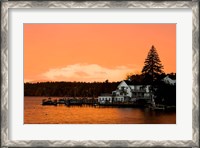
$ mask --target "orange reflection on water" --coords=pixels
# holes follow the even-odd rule
[[[153,112],[148,110],[137,108],[122,108],[102,107],[95,107],[83,106],[85,107],[74,106],[68,107],[64,105],[52,106],[42,106],[41,104],[43,97],[25,97],[24,102],[24,123],[27,124],[175,124],[176,122],[176,113],[157,112]]]

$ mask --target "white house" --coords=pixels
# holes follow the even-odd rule
[[[124,96],[113,96],[113,102],[124,102],[125,100]]]
[[[111,94],[102,94],[102,95],[98,97],[98,102],[102,104],[105,104],[107,102],[111,103],[113,102],[117,102],[134,101],[140,99],[150,99],[150,85],[134,85],[131,81],[127,80],[124,80],[118,85],[116,90],[111,92],[113,93]]]
[[[132,98],[139,99],[148,99],[150,96],[150,85],[134,85],[131,81],[127,80],[125,80],[121,82],[118,86],[116,90],[112,92],[112,95],[115,96],[120,96]]]
[[[173,85],[177,84],[176,83],[176,80],[171,79],[169,76],[167,76],[161,80],[168,84]]]
[[[112,91],[112,94],[104,94],[98,97],[98,102],[102,104],[105,104],[107,102],[111,103],[114,102],[119,102],[134,101],[142,99],[147,99],[149,101],[151,99],[151,95],[150,88],[151,85],[136,85],[131,82],[132,81],[126,80],[122,80],[115,91]],[[161,80],[170,85],[175,85],[177,81],[170,78],[167,76]]]
[[[126,81],[122,81],[118,86],[116,90],[112,92],[112,95],[115,96],[127,96],[132,97],[131,88],[127,83]]]
[[[100,96],[98,96],[98,101],[100,104],[111,103],[112,103],[112,94],[103,94]]]
[[[139,99],[150,99],[150,85],[136,85],[132,86],[132,98]]]

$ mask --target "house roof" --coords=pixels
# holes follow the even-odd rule
[[[176,80],[171,79],[169,76],[167,76],[161,80],[168,84],[173,85],[176,83]]]
[[[101,96],[112,96],[112,94],[108,93],[101,93],[100,97]]]

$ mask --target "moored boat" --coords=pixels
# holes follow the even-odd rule
[[[55,101],[51,100],[51,98],[47,98],[49,99],[43,99],[42,101],[42,105],[55,105],[56,107],[57,103],[57,100],[53,100]]]
[[[79,100],[75,98],[73,99],[66,100],[65,105],[69,105],[67,106],[72,105],[77,105],[81,106],[83,103],[83,101],[81,100]]]
[[[165,105],[155,104],[157,105],[152,106],[154,105],[149,106],[150,109],[155,110],[165,110]]]
[[[57,103],[60,104],[65,104],[66,103],[66,99],[64,98],[60,98],[62,99],[59,99]]]

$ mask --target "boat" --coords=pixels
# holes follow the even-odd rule
[[[58,100],[58,104],[65,104],[66,103],[66,99],[62,98]]]
[[[162,105],[158,104],[156,105],[152,106],[154,105],[149,106],[150,109],[155,110],[165,110],[165,105]]]
[[[43,99],[42,101],[42,105],[52,105],[56,106],[57,104],[57,100],[52,101],[52,99],[50,98],[46,99]]]
[[[75,98],[74,99],[70,99],[65,102],[65,105],[69,106],[72,105],[77,105],[81,106],[83,103],[83,101],[81,100],[79,100]]]

